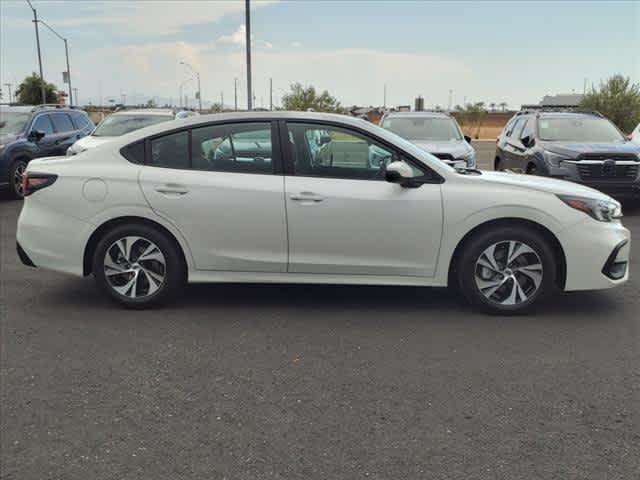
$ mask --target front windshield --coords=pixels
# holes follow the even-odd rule
[[[538,119],[539,138],[545,141],[558,141],[573,142],[596,143],[621,143],[626,140],[613,124],[609,121],[603,118],[581,117],[566,117],[562,118],[542,118]]]
[[[30,113],[20,112],[12,112],[0,110],[0,134],[17,134],[23,131],[30,117]]]
[[[430,118],[392,117],[384,120],[382,127],[387,129],[408,140],[447,141],[453,142],[462,140],[460,132],[453,120],[449,118]]]
[[[116,137],[145,127],[172,120],[174,116],[166,115],[137,115],[133,114],[129,115],[122,114],[107,116],[98,126],[92,134],[97,137],[101,136]]]

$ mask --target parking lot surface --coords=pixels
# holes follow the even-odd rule
[[[493,317],[473,312],[455,294],[443,289],[384,287],[258,285],[210,285],[189,287],[175,306],[151,311],[122,310],[97,294],[91,279],[79,279],[23,267],[15,255],[15,225],[21,202],[0,200],[1,479],[357,479],[631,479],[640,476],[640,268],[637,261],[631,264],[631,282],[615,290],[560,295],[529,316]],[[640,237],[640,208],[628,206],[625,224]],[[637,240],[632,247],[633,258],[640,258]]]

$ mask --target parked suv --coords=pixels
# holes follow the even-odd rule
[[[67,148],[77,140],[91,133],[94,127],[86,112],[76,109],[51,105],[32,106],[0,105],[0,190],[9,190],[10,195],[21,199],[23,195],[21,177],[29,161],[34,158],[65,155]]]
[[[640,145],[630,142],[616,126],[602,115],[596,112],[562,109],[544,109],[527,107],[515,115],[507,124],[498,138],[494,165],[496,170],[511,170],[523,173],[552,177],[581,183],[616,196],[626,196],[630,194],[640,194]]]
[[[475,168],[476,164],[475,150],[470,144],[471,140],[470,136],[464,136],[456,120],[451,116],[443,112],[417,111],[419,112],[391,112],[384,115],[380,123],[382,127],[393,132],[450,165],[458,165],[470,168]]]

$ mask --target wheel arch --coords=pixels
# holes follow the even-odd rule
[[[457,264],[461,254],[464,250],[465,245],[477,234],[488,229],[507,226],[518,226],[534,230],[541,234],[549,243],[553,250],[557,264],[557,268],[556,283],[561,290],[564,290],[566,279],[566,255],[560,242],[554,233],[542,224],[528,219],[513,217],[508,217],[504,218],[489,220],[479,224],[466,233],[458,243],[450,260],[448,274],[448,285],[454,285],[456,281],[455,276]]]
[[[83,275],[87,276],[92,273],[92,262],[96,247],[103,235],[110,230],[118,226],[126,224],[143,224],[155,229],[164,234],[173,242],[179,253],[185,276],[186,276],[188,268],[188,264],[183,247],[174,234],[168,229],[156,221],[147,218],[135,216],[121,216],[106,221],[93,231],[86,243],[83,256]]]

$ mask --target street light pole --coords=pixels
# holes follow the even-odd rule
[[[238,105],[237,86],[237,78],[234,78],[234,99],[235,111],[239,110],[238,109]]]
[[[38,25],[38,21],[36,9],[31,4],[30,0],[26,0],[29,6],[33,12],[34,18],[33,22],[34,22],[36,38],[39,68],[40,77],[41,81],[41,98],[42,104],[46,104],[46,96],[44,80],[43,73],[41,51],[40,46]]]
[[[73,105],[73,92],[71,82],[70,66],[69,62],[68,43],[67,39],[61,35],[48,24],[42,20],[37,20],[37,23],[40,23],[50,30],[50,31],[64,42],[65,47],[65,51],[67,71],[67,81],[69,89],[69,95],[70,105]]]
[[[251,111],[252,107],[253,94],[252,90],[251,57],[251,49],[250,16],[250,0],[245,0],[245,15],[246,19],[245,23],[246,27],[246,60],[247,82],[247,100],[248,110]]]
[[[179,63],[188,67],[192,72],[196,74],[197,82],[197,88],[198,90],[197,95],[199,102],[199,110],[202,111],[202,105],[200,77],[200,73],[194,69],[191,65],[185,62],[181,61]]]
[[[13,102],[12,97],[12,93],[11,88],[13,84],[11,83],[5,83],[4,85],[8,88],[9,92],[9,103],[11,103]]]

